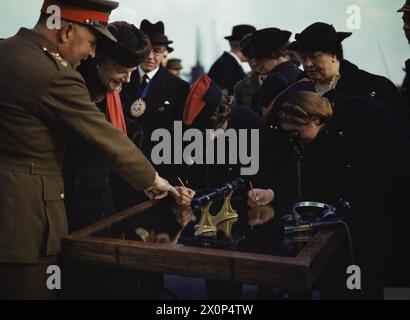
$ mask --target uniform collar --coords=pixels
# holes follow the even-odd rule
[[[43,48],[45,48],[50,51],[55,52],[57,53],[58,51],[55,45],[48,39],[43,35],[42,34],[30,29],[24,28],[20,28],[16,35],[30,42],[37,44]]]
[[[226,52],[233,57],[240,66],[242,62],[240,60],[233,52],[229,51]]]
[[[275,67],[271,73],[281,72],[287,69],[291,69],[296,68],[292,62],[290,61],[284,61]]]

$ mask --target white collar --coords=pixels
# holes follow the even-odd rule
[[[242,62],[241,61],[233,52],[229,51],[226,52],[231,55],[233,58],[234,56],[234,58],[241,67]]]
[[[140,78],[141,80],[146,73],[150,81],[154,76],[155,76],[158,71],[160,67],[159,66],[155,69],[147,73],[145,71],[144,72],[140,66],[138,66],[138,70]]]

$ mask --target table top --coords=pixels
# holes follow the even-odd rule
[[[198,225],[201,220],[201,212],[186,208],[180,208],[165,201],[150,201],[108,218],[72,234],[63,239],[63,258],[68,260],[89,263],[115,265],[120,267],[199,277],[217,280],[234,281],[251,284],[270,285],[285,289],[304,291],[310,288],[344,238],[343,229],[322,230],[314,234],[307,233],[290,236],[284,236],[280,226],[282,216],[290,212],[287,207],[270,206],[250,208],[242,201],[233,201],[232,206],[238,216],[216,223],[214,231],[198,235]],[[210,208],[211,219],[215,219],[223,203],[216,201]]]

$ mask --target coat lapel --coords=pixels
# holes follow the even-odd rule
[[[167,71],[161,66],[157,73],[151,81],[152,81],[151,85],[149,89],[148,95],[146,99],[147,107],[146,113],[149,114],[156,113],[160,107],[162,107],[166,99],[167,93],[168,82],[167,75]]]

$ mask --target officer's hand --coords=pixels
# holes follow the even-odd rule
[[[151,187],[144,190],[145,195],[151,199],[161,199],[167,196],[168,192],[177,193],[177,192],[174,187],[171,186],[168,182],[168,181],[159,176],[157,172],[156,177],[154,183]]]
[[[248,192],[248,199],[247,204],[251,207],[265,206],[274,200],[275,195],[272,189],[253,189]]]
[[[177,190],[178,194],[175,194],[171,193],[171,196],[175,199],[178,206],[187,207],[191,205],[191,202],[196,193],[192,190],[188,188],[180,187],[182,186],[178,186],[174,188]]]

